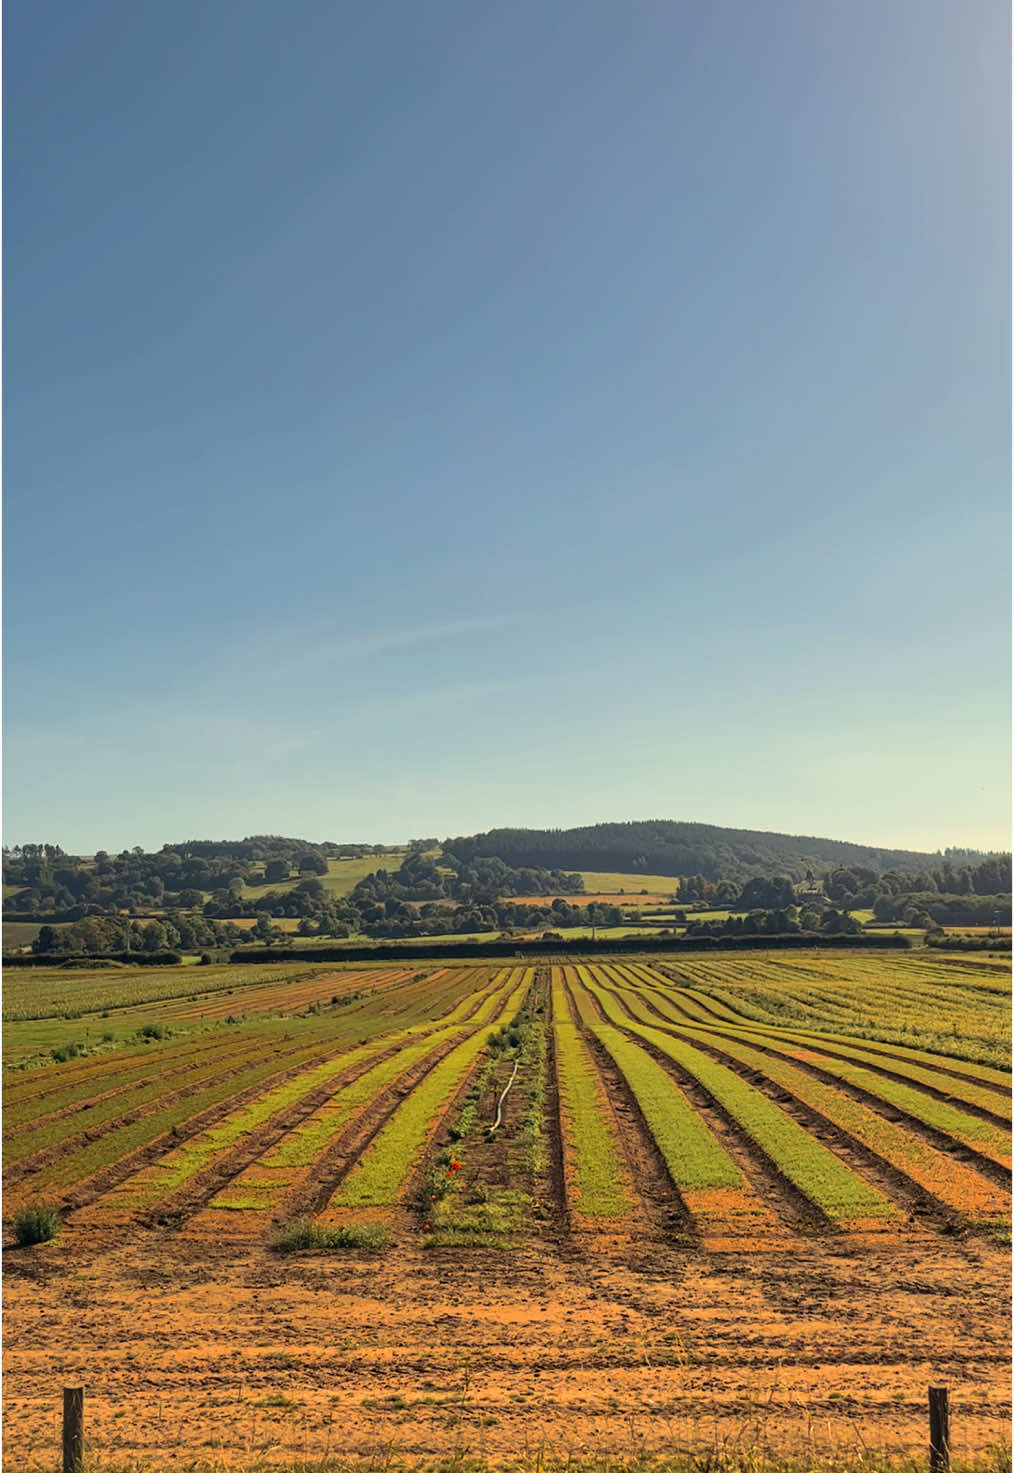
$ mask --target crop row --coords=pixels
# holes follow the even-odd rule
[[[339,1134],[368,1105],[441,1045],[452,1032],[448,1028],[400,1045],[396,1053],[383,1059],[320,1106],[310,1117],[213,1196],[209,1204],[210,1210],[280,1210],[285,1198]]]
[[[704,1088],[729,1119],[735,1123],[782,1176],[829,1219],[842,1225],[897,1215],[898,1209],[758,1090],[701,1051],[660,1028],[638,1023],[622,1010],[615,993],[595,980],[593,968],[581,968],[582,980],[597,1001],[610,1024],[626,1033],[631,1033],[676,1064],[679,1070]]]
[[[388,1207],[399,1199],[434,1127],[487,1044],[485,1025],[497,1026],[517,1015],[532,983],[531,968],[515,968],[508,975],[509,994],[497,993],[472,1019],[477,1030],[434,1067],[395,1112],[366,1153],[356,1169],[348,1175],[331,1203],[331,1208]]]
[[[285,1200],[311,1175],[322,1154],[333,1146],[343,1130],[390,1088],[488,1017],[504,991],[487,970],[479,975],[485,990],[463,998],[443,1020],[388,1031],[373,1042],[287,1081],[212,1124],[208,1129],[144,1169],[104,1199],[103,1207],[114,1210],[158,1207],[162,1211],[177,1212],[179,1203],[189,1212],[206,1206],[209,1222],[221,1212],[283,1212]],[[230,1170],[230,1152],[242,1152],[235,1174],[222,1186],[213,1173]],[[293,1124],[290,1112],[309,1105],[309,1113]],[[200,1188],[200,1175],[211,1170],[211,1187]],[[318,1100],[332,1078],[337,1081],[335,1091]]]
[[[31,1178],[35,1193],[68,1189],[125,1157],[236,1096],[243,1097],[236,1113],[261,1109],[255,1087],[278,1075],[295,1076],[282,1082],[279,1108],[286,1108],[298,1087],[299,1067],[341,1070],[349,1042],[356,1034],[364,1043],[373,1038],[383,1047],[383,1035],[390,1032],[390,1020],[373,1011],[373,1016],[308,1018],[283,1035],[281,1022],[275,1025],[274,1047],[266,1058],[265,1047],[270,1041],[254,1028],[254,1037],[229,1039],[209,1058],[202,1050],[196,1067],[169,1080],[177,1086],[161,1110],[158,1103],[166,1096],[166,1077],[146,1078],[121,1093],[109,1095],[84,1113],[75,1110],[11,1141],[8,1164],[26,1161],[40,1152],[62,1147],[55,1160],[46,1160]],[[458,1002],[448,1021],[475,1008],[474,998],[467,997]]]
[[[948,1207],[969,1217],[992,1219],[1005,1211],[1009,1200],[1005,1192],[950,1155],[932,1147],[861,1100],[854,1099],[805,1070],[750,1045],[755,1040],[740,1041],[740,1036],[730,1030],[703,1029],[681,1024],[674,1030],[712,1052],[734,1060],[766,1078],[770,1083],[864,1147]],[[648,1006],[636,992],[617,987],[617,993],[638,1020],[670,1028],[665,1019],[649,1010],[657,1005],[653,999]]]
[[[826,1039],[849,1038],[871,1052],[883,1053],[940,1068],[1010,1093],[1011,1072],[970,1060],[955,1050],[957,1045],[953,1034],[949,1040],[949,1052],[923,1050],[905,1042],[907,1026],[882,1025],[883,1040],[873,1036],[874,1026],[871,1018],[851,1032],[842,1025],[830,1026],[825,1016],[821,1027],[820,1009],[801,1009],[797,1015],[786,1016],[772,1008],[764,1009],[752,1005],[750,999],[758,994],[745,984],[734,993],[728,989],[737,980],[735,975],[725,976],[725,990],[709,985],[706,990],[673,986],[669,978],[655,974],[653,983],[679,999],[687,1011],[707,1021],[715,1017],[744,1026],[753,1026],[767,1032],[786,1025],[800,1036]],[[881,976],[876,1003],[881,1020],[905,1012],[898,1002],[892,978]],[[967,1014],[961,1014],[959,1036],[966,1027],[973,1026]],[[627,971],[647,975],[651,969],[628,967]],[[808,1026],[800,1027],[801,1018]]]
[[[94,1100],[128,1083],[134,1077],[148,1077],[152,1070],[152,1050],[148,1049],[104,1053],[15,1077],[5,1087],[5,1127],[11,1131],[36,1116],[53,1114],[78,1100]],[[329,1038],[356,1038],[390,1027],[395,1016],[410,1012],[421,1019],[431,1018],[471,997],[471,987],[488,983],[488,973],[467,970],[446,975],[427,995],[428,978],[407,974],[408,980],[394,989],[394,997],[400,1004],[396,1011],[388,991],[370,995],[323,1015],[321,1025]],[[167,1041],[157,1052],[158,1068],[163,1077],[181,1065],[195,1063],[201,1054],[240,1055],[247,1046],[264,1047],[263,1039],[291,1031],[292,1019],[282,1017],[251,1019],[231,1030]],[[291,1006],[287,991],[280,988],[275,992],[275,1010],[280,1013],[283,1002]],[[333,982],[326,977],[318,986],[330,987]]]
[[[623,1216],[631,1205],[624,1187],[624,1174],[616,1142],[607,1122],[607,1106],[601,1082],[580,1032],[573,1023],[559,968],[553,968],[552,1012],[565,1153],[572,1166],[572,1184],[568,1183],[573,1209],[586,1218],[614,1218]]]
[[[666,1070],[640,1046],[614,1025],[602,1020],[582,979],[584,968],[563,968],[582,1024],[604,1050],[626,1083],[687,1212],[699,1232],[737,1241],[740,1246],[776,1242],[780,1227],[775,1216]]]
[[[768,956],[760,952],[747,958],[681,957],[677,965],[665,965],[668,975],[748,1019],[767,1025],[785,1023],[925,1049],[933,1053],[1001,1069],[1010,1067],[1010,1039],[1004,992],[999,977],[987,976],[988,987],[977,985],[975,972],[957,969],[945,962],[917,963],[905,956],[873,959],[858,953],[840,957]]]
[[[148,1207],[160,1202],[170,1193],[183,1187],[243,1137],[252,1135],[299,1101],[334,1080],[341,1079],[390,1045],[388,1040],[382,1039],[326,1060],[271,1088],[132,1177],[115,1194],[117,1206],[133,1208]]]
[[[843,1045],[817,1047],[808,1039],[802,1046],[783,1030],[763,1031],[710,1024],[703,1032],[678,1017],[662,997],[653,996],[651,1002],[656,1016],[641,1021],[675,1028],[680,1035],[708,1038],[715,1034],[762,1044],[766,1051],[803,1062],[858,1090],[873,1101],[896,1109],[1009,1169],[1011,1144],[1009,1130],[960,1110],[951,1103],[848,1061],[856,1057],[865,1058],[863,1051]],[[986,1100],[985,1108],[1002,1103],[993,1095],[929,1070],[909,1069],[910,1077],[919,1077],[919,1082],[945,1093],[952,1092],[971,1103],[980,1103],[979,1096]],[[896,1067],[902,1071],[908,1068],[903,1060]],[[887,1060],[875,1060],[882,1067],[887,1067]],[[976,1097],[968,1101],[968,1093]]]
[[[727,1009],[722,1014],[702,1006],[682,989],[667,989],[642,968],[614,968],[608,968],[609,975],[639,987],[662,1014],[680,1025],[692,1021],[727,1032],[731,1026],[743,1037],[753,1036],[760,1040],[784,1040],[789,1044],[818,1049],[823,1053],[883,1069],[987,1111],[1011,1119],[1011,1103],[1008,1078],[1006,1087],[975,1082],[953,1068],[940,1069],[941,1057],[885,1045],[853,1042],[845,1035],[824,1034],[811,1030],[760,1025],[746,1022]]]

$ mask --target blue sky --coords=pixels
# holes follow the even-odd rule
[[[1009,846],[1010,170],[1007,5],[988,0],[811,1],[682,0],[383,3],[10,3],[6,6],[5,837],[81,850],[263,832],[383,842],[511,824],[541,826],[660,816],[920,848]]]

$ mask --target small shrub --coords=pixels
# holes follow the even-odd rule
[[[275,1252],[316,1251],[358,1249],[379,1252],[388,1246],[390,1235],[388,1229],[381,1223],[371,1223],[334,1228],[318,1223],[313,1217],[305,1217],[294,1220],[281,1229],[270,1245]]]
[[[162,1040],[169,1036],[171,1031],[166,1025],[158,1023],[150,1023],[142,1026],[137,1032],[139,1037],[148,1040]]]
[[[71,1059],[77,1058],[81,1053],[81,1046],[75,1042],[69,1042],[69,1043],[59,1046],[51,1050],[51,1056],[55,1062],[65,1062]]]
[[[12,1226],[15,1242],[18,1246],[25,1246],[53,1240],[60,1230],[60,1214],[48,1204],[34,1203],[16,1213],[12,1219]]]

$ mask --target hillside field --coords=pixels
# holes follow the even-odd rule
[[[1008,968],[1000,958],[855,951],[548,961],[356,964],[23,970],[9,974],[4,996],[5,1467],[52,1468],[56,1387],[84,1377],[93,1447],[111,1468],[158,1455],[165,1467],[214,1457],[216,1467],[397,1446],[403,1457],[443,1456],[450,1445],[496,1459],[541,1443],[552,1456],[700,1448],[751,1437],[803,1455],[869,1447],[906,1454],[924,1447],[926,1384],[952,1386],[955,1451],[977,1459],[1005,1439],[1009,1415],[1007,1247],[1010,1241],[1011,1095]],[[11,1247],[17,1212],[40,1201],[60,1209],[63,1230],[53,1243]]]

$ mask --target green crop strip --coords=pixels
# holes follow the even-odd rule
[[[82,1058],[76,1062],[50,1066],[4,1082],[5,1123],[30,1117],[43,1111],[55,1110],[81,1096],[70,1092],[90,1088],[99,1093],[117,1086],[121,1079],[151,1072],[153,1052],[150,1045],[136,1045],[131,1050]],[[235,1047],[235,1035],[226,1038],[220,1031],[196,1040],[192,1037],[163,1044],[157,1051],[160,1066],[172,1067],[218,1050]]]
[[[130,1206],[146,1204],[183,1185],[244,1135],[251,1133],[297,1101],[377,1052],[384,1044],[374,1042],[335,1059],[328,1060],[275,1088],[164,1158],[131,1184],[130,1193],[118,1194],[118,1201]]]
[[[356,1113],[394,1080],[407,1071],[459,1029],[441,1029],[399,1049],[395,1055],[380,1062],[322,1106],[308,1121],[291,1133],[270,1152],[212,1199],[210,1207],[237,1210],[263,1210],[275,1205],[280,1195],[291,1187],[294,1172],[309,1166]]]
[[[1006,1195],[959,1162],[945,1156],[867,1106],[856,1101],[787,1062],[764,1055],[744,1044],[687,1026],[680,1031],[765,1074],[767,1078],[907,1174],[915,1182],[956,1210],[975,1217],[991,1218],[1006,1207]]]
[[[185,999],[196,994],[208,997],[237,988],[245,990],[335,970],[318,965],[309,972],[305,964],[277,965],[265,968],[255,966],[140,968],[130,971],[87,971],[72,977],[57,968],[35,968],[13,971],[5,983],[4,1021],[43,1019],[67,1012],[89,1013]]]
[[[794,1055],[801,1045],[821,1054],[813,1062],[835,1073],[835,1056],[889,1068],[911,1080],[949,1094],[961,1101],[1010,1117],[1011,1100],[961,1079],[912,1063],[905,1057],[888,1051],[876,1052],[838,1039],[798,1030],[723,1023],[701,1019],[699,1024],[706,1029],[762,1042],[778,1052]],[[646,1004],[683,1031],[692,1031],[686,1020],[661,991],[650,988],[639,979],[632,982],[624,978],[627,987],[633,986],[636,990],[624,992],[628,1006],[635,1010],[641,1021],[658,1026],[659,1019],[646,1009]]]
[[[922,1084],[950,1095],[959,1101],[976,1106],[1011,1119],[1011,1100],[994,1091],[981,1088],[963,1079],[912,1063],[903,1057],[883,1052],[875,1052],[843,1042],[819,1039],[797,1031],[778,1029],[771,1032],[778,1039],[808,1047],[823,1054],[826,1048],[845,1058],[891,1070],[918,1084]]]
[[[989,1156],[1002,1164],[1010,1164],[1011,1136],[999,1128],[902,1084],[887,1080],[860,1067],[842,1064],[821,1055],[816,1061],[821,1069],[879,1099],[896,1107],[912,1117]]]
[[[38,1152],[63,1143],[157,1100],[167,1092],[167,1082],[160,1077],[98,1102],[86,1112],[82,1110],[49,1122],[10,1141],[5,1148],[5,1165],[10,1166],[30,1157]],[[263,1048],[252,1046],[227,1056],[202,1061],[199,1067],[173,1078],[168,1084],[169,1089],[198,1089],[205,1080],[219,1078],[226,1060],[233,1067],[248,1058],[263,1058]],[[294,1048],[278,1057],[275,1068],[282,1069],[289,1054],[298,1056],[298,1050]]]
[[[96,1100],[98,1096],[115,1091],[121,1094],[133,1084],[150,1079],[152,1071],[152,1054],[149,1049],[145,1054],[103,1059],[96,1062],[102,1066],[64,1088],[52,1090],[16,1104],[6,1103],[4,1114],[5,1134],[12,1132],[22,1125],[43,1122],[39,1119],[82,1101]],[[170,1054],[168,1049],[159,1050],[157,1057],[163,1080],[167,1074],[183,1080],[188,1069],[196,1068],[205,1058],[235,1056],[235,1045],[217,1039],[214,1044],[199,1048],[190,1047],[175,1050]]]
[[[806,1043],[813,1048],[813,1064],[825,1072],[900,1110],[962,1143],[981,1150],[1002,1164],[1009,1164],[1011,1147],[1010,1135],[1002,1129],[910,1087],[821,1052],[812,1037],[802,1035],[803,1048],[792,1040],[801,1036],[788,1030],[762,1030],[716,1024],[708,1026],[721,1034],[733,1034],[762,1041],[775,1052],[792,1058],[804,1056]],[[951,1082],[960,1088],[960,1082],[939,1074],[929,1075],[941,1090]],[[841,1053],[862,1058],[862,1051],[835,1044]],[[692,1033],[694,1029],[677,1018],[676,1025],[682,1033]],[[630,1004],[645,1017],[643,999],[637,1004],[629,993]],[[990,1101],[991,1109],[993,1097],[984,1091],[974,1091]],[[926,1076],[929,1071],[918,1071]]]
[[[395,1055],[381,1061],[326,1102],[309,1120],[292,1132],[270,1152],[212,1199],[210,1207],[235,1210],[263,1210],[275,1205],[292,1184],[294,1172],[310,1166],[336,1135],[358,1112],[391,1083],[448,1040],[464,1030],[459,1026],[441,1027],[429,1033],[419,1026],[391,1036],[384,1043],[404,1040]]]
[[[198,1091],[164,1110],[155,1112],[129,1125],[114,1129],[33,1175],[32,1185],[34,1193],[66,1188],[89,1177],[189,1119],[251,1087],[282,1072],[300,1061],[301,1055],[308,1063],[321,1052],[319,1043],[293,1054],[263,1061],[235,1076]]]
[[[263,1165],[270,1168],[299,1168],[309,1166],[338,1130],[364,1105],[401,1074],[410,1069],[449,1036],[447,1031],[441,1030],[403,1048],[392,1057],[383,1061],[344,1089],[321,1110],[319,1119],[315,1118],[295,1131],[263,1160]]]
[[[278,1191],[288,1189],[292,1169],[309,1165],[343,1125],[381,1089],[448,1038],[462,1031],[460,1027],[445,1026],[435,1031],[418,1024],[384,1036],[289,1083],[213,1129],[197,1141],[182,1148],[173,1161],[166,1161],[153,1169],[154,1186],[161,1192],[181,1185],[241,1135],[253,1129],[303,1095],[311,1092],[335,1073],[347,1070],[379,1050],[398,1045],[396,1053],[378,1064],[336,1094],[249,1171],[262,1173],[256,1184],[248,1183],[243,1175],[212,1200],[211,1206],[236,1209],[262,1209],[274,1204]],[[264,1168],[271,1173],[264,1179]]]
[[[129,1202],[135,1202],[130,1192],[137,1192],[137,1202],[144,1202],[184,1183],[219,1153],[245,1133],[263,1122],[277,1111],[284,1108],[336,1072],[349,1067],[349,1055],[344,1055],[337,1061],[324,1061],[318,1064],[309,1082],[307,1074],[302,1074],[248,1106],[216,1127],[205,1137],[181,1148],[167,1170],[159,1171],[158,1164],[145,1173],[150,1180],[141,1180],[128,1184],[124,1197]],[[354,1057],[360,1059],[398,1040],[418,1037],[431,1031],[422,1025],[383,1036],[383,1031],[390,1026],[387,1018],[366,1019],[360,1018],[354,1026],[358,1033],[380,1034],[379,1038],[362,1045]],[[259,1077],[279,1072],[300,1055],[295,1053],[267,1068],[256,1070],[256,1075],[246,1074],[236,1080],[231,1088],[234,1092],[248,1087]],[[203,1093],[182,1114],[172,1111],[172,1117],[152,1117],[160,1121],[168,1118],[170,1125],[217,1102],[218,1094]],[[128,1139],[132,1144],[122,1150],[111,1149],[103,1160],[103,1165],[130,1149],[136,1149],[137,1130],[142,1129],[148,1122],[138,1122],[125,1137],[123,1131],[115,1131],[115,1139]],[[391,1062],[392,1072],[404,1071],[409,1062],[407,1058],[413,1050],[402,1049]],[[335,1036],[336,1031],[331,1022],[310,1020],[314,1023],[314,1036]],[[307,1057],[308,1065],[321,1051],[321,1042],[300,1051]],[[292,1146],[296,1156],[305,1145],[293,1139]],[[422,1044],[422,1053],[434,1045],[427,1037]],[[328,1119],[326,1127],[331,1132],[335,1127],[335,1121]],[[370,1090],[370,1085],[364,1081],[354,1081],[358,1085]],[[154,1136],[160,1132],[155,1127],[145,1133]],[[349,1112],[353,1108],[358,1091],[349,1103]],[[444,1031],[453,1037],[456,1030],[452,1028]],[[102,1147],[103,1142],[97,1142],[95,1147]],[[373,1090],[379,1087],[374,1079]],[[315,1084],[314,1078],[320,1076]]]
[[[598,1022],[587,1008],[581,1009],[581,988],[577,987],[575,996],[586,1025],[605,1047],[630,1087],[676,1186],[681,1189],[742,1188],[746,1185],[742,1174],[670,1077],[660,1065],[614,1026]],[[585,968],[577,968],[578,975],[584,975]]]
[[[950,1053],[932,1052],[909,1047],[902,1043],[891,1043],[870,1039],[855,1032],[822,1030],[818,1028],[785,1027],[781,1021],[749,1020],[742,1005],[739,1012],[721,1002],[717,992],[707,992],[711,1010],[705,1008],[692,990],[675,987],[665,978],[642,965],[609,969],[615,973],[624,973],[627,982],[634,977],[701,1022],[711,1025],[726,1021],[742,1028],[764,1034],[775,1033],[790,1037],[822,1039],[838,1047],[838,1039],[862,1049],[873,1062],[897,1060],[916,1066],[937,1067],[948,1066],[964,1079],[995,1085],[1009,1095],[1012,1077],[1009,1072],[978,1064]],[[882,978],[870,1005],[900,1013],[903,1008],[903,1001],[892,981]],[[961,1083],[953,1074],[943,1077],[955,1083]],[[992,1094],[983,1099],[996,1099]]]
[[[612,1022],[646,1040],[698,1081],[769,1159],[778,1171],[833,1221],[846,1222],[860,1218],[897,1215],[898,1209],[754,1088],[697,1049],[661,1029],[634,1022],[623,1013],[614,995],[591,980],[587,984]]]
[[[799,956],[771,958],[760,953],[749,963],[740,958],[702,962],[695,958],[679,959],[679,978],[708,1000],[713,1010],[741,1023],[786,1024],[898,1047],[929,1056],[916,1062],[954,1061],[967,1076],[1003,1086],[1009,1082],[1010,1045],[1009,1009],[994,983],[976,990],[956,979],[949,965],[919,969],[905,955],[871,960],[857,956],[813,961]]]
[[[630,1205],[623,1184],[623,1173],[616,1144],[604,1118],[605,1106],[597,1076],[585,1045],[571,1019],[564,988],[554,975],[552,990],[555,1046],[560,1094],[565,1113],[565,1136],[568,1152],[574,1164],[576,1209],[585,1216],[611,1218],[622,1216]]]
[[[472,1021],[478,1031],[459,1045],[426,1076],[399,1108],[370,1147],[359,1166],[350,1173],[330,1204],[336,1207],[389,1206],[396,1201],[413,1166],[424,1146],[434,1121],[488,1042],[481,1029],[502,1000],[502,993],[487,1000]],[[508,1021],[516,1015],[530,987],[531,971],[522,971],[522,982],[513,991],[495,1021]]]

